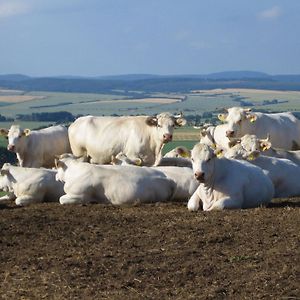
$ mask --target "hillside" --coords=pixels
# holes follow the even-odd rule
[[[116,90],[121,91],[165,92],[187,92],[191,90],[200,89],[231,88],[246,88],[276,90],[281,90],[300,91],[300,75],[270,75],[261,72],[243,71],[233,71],[229,72],[224,72],[202,75],[162,75],[140,74],[135,74],[111,76],[85,77],[69,76],[47,77],[31,77],[24,75],[17,74],[9,75],[0,75],[0,88],[15,89],[27,91],[73,92],[80,93],[115,93]]]

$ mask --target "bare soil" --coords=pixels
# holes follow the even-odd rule
[[[267,208],[213,212],[202,212],[192,213],[187,211],[185,204],[155,204],[130,207],[116,207],[100,205],[76,206],[61,206],[56,203],[36,204],[23,208],[16,207],[13,203],[5,203],[0,205],[0,299],[300,299],[300,234],[300,198],[278,200]]]

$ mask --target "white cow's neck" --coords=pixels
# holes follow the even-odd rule
[[[216,178],[217,174],[215,174],[215,169],[216,159],[218,158],[212,158],[212,170],[211,174],[206,180],[204,184],[205,188],[208,189],[214,189],[215,181],[215,176]]]

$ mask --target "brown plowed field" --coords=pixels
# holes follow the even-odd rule
[[[168,204],[144,205],[132,207],[116,207],[100,205],[76,206],[61,206],[57,203],[43,204],[34,204],[25,208],[19,208],[8,202],[0,205],[0,299],[300,299],[300,232],[300,198],[278,200],[268,208],[229,211],[189,213],[184,204]]]

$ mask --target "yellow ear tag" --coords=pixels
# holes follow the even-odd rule
[[[264,146],[262,149],[262,151],[265,151],[269,149],[267,146]]]
[[[256,121],[256,117],[254,116],[250,118],[250,122],[253,123]]]
[[[214,142],[211,146],[212,149],[216,149],[216,144]],[[222,152],[222,151],[221,150],[221,152]]]
[[[223,156],[223,151],[218,151],[216,154],[217,158],[222,158]]]
[[[141,159],[137,159],[136,161],[136,165],[139,166],[143,165],[142,164],[142,160]]]
[[[254,155],[252,154],[251,153],[248,157],[248,161],[249,159],[250,161],[255,159]]]
[[[181,157],[185,158],[189,158],[190,156],[188,152],[183,152],[181,155]]]

